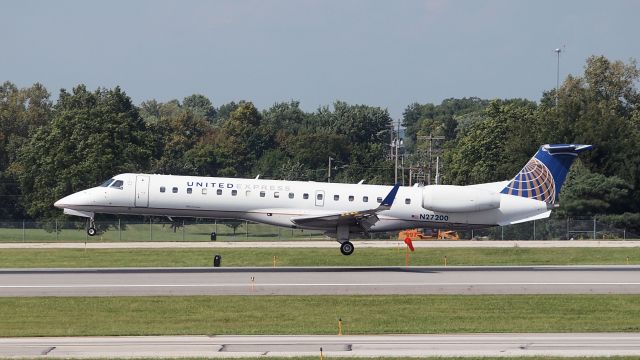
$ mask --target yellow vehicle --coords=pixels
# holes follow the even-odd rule
[[[407,229],[399,232],[398,237],[399,240],[405,240],[408,238],[412,240],[459,240],[459,236],[456,231],[434,230],[429,234],[424,233],[418,229]]]

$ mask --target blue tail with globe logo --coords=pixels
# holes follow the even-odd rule
[[[572,144],[548,144],[542,146],[525,166],[507,185],[500,193],[506,194],[539,200],[551,205],[555,204],[570,167],[579,153],[591,149],[592,145]]]

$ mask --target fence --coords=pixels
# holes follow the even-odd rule
[[[152,218],[145,221],[127,221],[123,220],[103,221],[96,221],[97,235],[90,237],[86,234],[86,221],[0,221],[0,241],[11,242],[90,241],[211,241],[211,233],[216,233],[217,240],[225,241],[290,240],[309,240],[326,238],[322,232],[285,228],[243,221],[223,220],[199,221],[180,220],[173,222]]]
[[[636,239],[640,237],[637,233],[629,232],[623,228],[617,228],[608,223],[596,220],[598,218],[584,219],[578,219],[568,218],[566,219],[546,219],[533,221],[520,224],[469,231],[461,232],[461,238],[470,238],[495,240],[579,240]]]
[[[219,241],[302,240],[327,239],[323,232],[294,229],[290,229],[245,221],[229,220],[180,220],[171,222],[161,218],[152,218],[141,221],[128,221],[118,219],[107,221],[95,221],[99,234],[90,238],[86,233],[86,221],[0,221],[0,241],[11,242],[93,241],[210,241],[211,233],[215,232]],[[460,239],[514,240],[626,239],[639,238],[638,234],[628,232],[624,229],[615,228],[608,224],[594,219],[568,219],[564,220],[546,219],[521,224],[470,231],[459,231]],[[367,239],[396,239],[397,233],[371,234]]]

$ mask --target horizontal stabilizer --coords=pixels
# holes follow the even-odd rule
[[[549,217],[551,213],[551,210],[550,210],[543,213],[535,215],[530,217],[519,219],[512,221],[505,221],[497,224],[501,226],[512,225],[530,221],[545,219]]]

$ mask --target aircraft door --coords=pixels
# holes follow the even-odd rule
[[[318,190],[316,191],[315,192],[315,205],[317,206],[321,206],[321,208],[324,204],[324,191],[322,190]]]
[[[136,176],[135,199],[135,207],[149,207],[149,176],[141,175]]]

